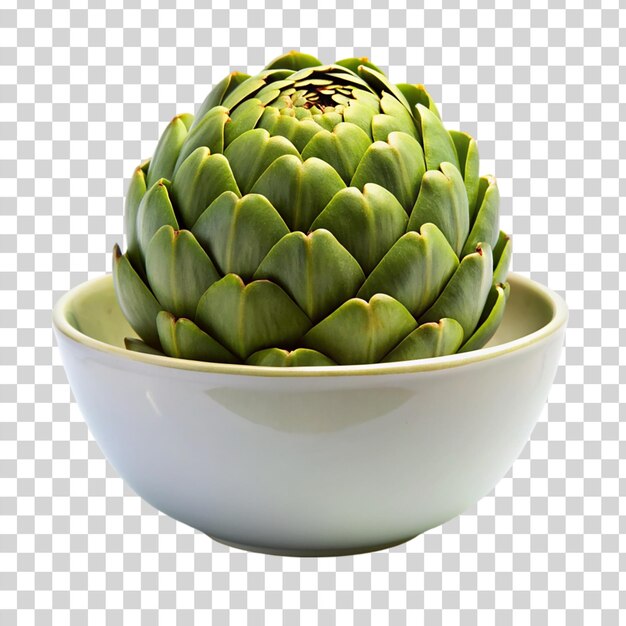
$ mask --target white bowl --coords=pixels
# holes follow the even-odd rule
[[[555,374],[568,317],[564,300],[544,287],[518,275],[510,275],[511,294],[502,326],[487,348],[465,354],[386,364],[305,368],[274,368],[204,363],[131,352],[123,349],[123,338],[133,334],[116,303],[110,275],[87,282],[64,295],[56,305],[53,317],[58,344],[75,397],[93,434],[108,460],[141,497],[158,509],[228,545],[268,553],[299,556],[341,555],[375,550],[401,543],[460,514],[493,488],[521,452],[542,409]]]

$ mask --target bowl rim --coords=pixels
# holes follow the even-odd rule
[[[219,363],[190,360],[131,351],[96,339],[78,330],[69,322],[67,314],[73,301],[87,292],[103,288],[103,282],[112,282],[112,275],[108,274],[85,281],[62,295],[53,307],[52,322],[54,330],[71,340],[88,348],[121,358],[141,362],[147,365],[215,374],[226,374],[244,376],[287,377],[285,378],[353,376],[413,373],[455,368],[507,355],[546,341],[566,325],[568,317],[567,305],[562,297],[540,283],[522,275],[510,272],[507,279],[513,287],[517,284],[532,292],[552,307],[552,317],[546,325],[524,336],[508,342],[468,352],[436,357],[387,363],[298,367],[278,367]]]

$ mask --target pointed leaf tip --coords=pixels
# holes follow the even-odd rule
[[[336,365],[336,363],[321,353],[314,350],[303,348],[299,348],[293,351],[290,351],[277,348],[271,348],[255,352],[246,360],[246,364],[260,366],[285,367],[303,367]]]
[[[266,278],[280,285],[294,300],[313,322],[317,322],[355,294],[365,277],[358,263],[330,232],[324,229],[317,229],[307,236],[300,232],[293,232],[283,237],[269,252],[254,275],[256,279]]]
[[[232,172],[230,164],[225,156],[221,154],[212,154],[207,147],[199,147],[186,159],[176,173],[172,185],[172,199],[180,214],[183,224],[188,228],[192,228],[198,218],[207,207],[219,196],[226,191],[230,191],[239,196],[240,192]]]
[[[334,168],[326,162],[316,157],[311,157],[302,162],[299,158],[292,155],[283,155],[270,165],[253,186],[252,193],[257,193],[266,197],[281,216],[292,231],[307,232],[313,221],[330,201],[336,193],[346,186]],[[282,184],[275,184],[278,179]]]
[[[407,230],[419,230],[424,224],[429,223],[435,224],[445,236],[457,255],[462,251],[469,231],[469,217],[466,191],[463,180],[459,171],[453,164],[446,162],[441,162],[437,169],[429,170],[424,174],[418,196],[411,212]]]
[[[124,342],[125,348],[130,351],[160,356],[165,356],[163,352],[154,348],[153,348],[143,341],[143,340],[132,337],[125,337]]]
[[[388,362],[438,357],[456,353],[463,341],[463,328],[456,320],[449,318],[443,318],[437,322],[429,322],[421,325],[411,333],[382,360]]]
[[[331,232],[356,260],[366,274],[370,273],[395,242],[404,232],[408,219],[402,206],[390,191],[375,183],[366,183],[362,191],[355,187],[342,188],[332,199],[311,225],[312,231],[322,228]]]
[[[190,231],[173,229],[170,225],[164,225],[158,230],[149,243],[146,254],[146,266],[149,283],[154,293],[165,309],[180,317],[194,317],[198,301],[207,288],[220,277],[211,260]]]
[[[292,143],[283,136],[271,136],[267,130],[260,128],[255,128],[240,135],[227,147],[224,153],[230,165],[239,189],[244,193],[249,193],[255,183],[268,167],[281,156],[288,154],[301,158],[300,154]]]
[[[311,326],[310,320],[285,292],[277,285],[266,280],[257,280],[246,285],[238,275],[229,274],[209,287],[198,303],[196,321],[202,328],[240,358],[244,360],[252,353],[263,348],[275,347],[290,348]]]
[[[458,169],[460,168],[456,147],[452,138],[436,114],[419,102],[416,106],[417,113],[420,123],[426,166],[426,170],[437,169],[443,161],[451,163]]]
[[[414,205],[425,169],[423,154],[421,146],[415,138],[403,132],[394,131],[390,133],[385,141],[376,141],[369,146],[358,165],[350,184],[359,189],[363,189],[364,185],[369,182],[376,183],[391,192],[400,203],[408,214]]]
[[[165,351],[169,356],[193,360],[226,363],[238,363],[238,359],[212,337],[199,328],[194,322],[186,318],[178,318],[166,311],[161,311],[157,317],[157,326],[161,342]]]
[[[457,257],[446,238],[436,225],[427,222],[421,228],[419,233],[410,231],[400,237],[367,278],[358,293],[358,297],[368,299],[376,293],[386,293],[401,302],[415,317],[419,317],[437,298],[458,266],[459,262]]]
[[[154,348],[161,349],[156,324],[156,316],[162,308],[158,301],[139,275],[132,266],[126,254],[121,256],[119,246],[115,245],[114,250],[113,277],[114,287],[118,303],[124,315],[135,332],[147,343]]]
[[[377,294],[371,298],[369,302],[356,298],[349,300],[315,326],[303,338],[304,346],[320,351],[342,365],[373,363],[379,362],[385,355],[417,326],[414,318],[396,299],[384,294]]]
[[[473,223],[462,252],[462,256],[472,251],[479,242],[487,242],[490,246],[495,247],[498,241],[499,231],[499,212],[500,196],[495,178],[491,176],[484,176],[480,178],[477,194],[477,205],[476,212],[473,216]]]
[[[459,322],[463,328],[465,340],[473,333],[478,323],[492,285],[493,276],[492,257],[491,247],[487,244],[479,244],[477,251],[464,257],[442,292],[435,302],[419,319],[420,323],[437,321],[445,317],[453,318]]]
[[[493,258],[494,256],[494,283],[504,283],[507,277],[512,255],[512,238],[501,230],[498,239],[498,241],[494,249]]]
[[[160,178],[171,179],[181,149],[188,134],[189,129],[193,120],[193,116],[188,114],[181,114],[174,117],[161,135],[148,169],[146,182],[148,189]]]
[[[486,345],[495,334],[504,316],[506,304],[510,288],[508,283],[494,285],[489,294],[479,321],[478,326],[472,335],[462,346],[459,351],[466,352],[481,348]]]
[[[326,130],[319,132],[313,136],[306,146],[302,154],[302,159],[306,160],[312,157],[316,157],[331,165],[347,185],[354,175],[364,155],[371,144],[371,139],[364,130],[357,125],[346,122],[340,122],[333,127],[332,131]]]
[[[225,192],[209,205],[199,218],[193,228],[193,232],[215,261],[222,274],[234,273],[246,280],[250,279],[272,247],[283,237],[289,233],[289,229],[279,214],[266,197],[252,192],[239,199],[233,192]]]

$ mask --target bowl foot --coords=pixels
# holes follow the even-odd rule
[[[353,555],[373,552],[383,550],[406,543],[418,536],[419,533],[408,537],[378,545],[357,546],[349,548],[331,548],[327,549],[289,548],[276,547],[253,545],[240,543],[211,535],[206,535],[215,541],[230,547],[251,552],[261,553],[270,555],[296,557],[333,557]]]

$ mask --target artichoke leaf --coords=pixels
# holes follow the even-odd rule
[[[480,174],[479,173],[479,155],[476,141],[467,133],[450,129],[449,133],[454,143],[459,161],[460,170],[463,177],[466,189],[470,219],[470,223],[474,224],[475,214],[478,209],[477,200],[479,189]]]
[[[338,65],[348,69],[355,74],[358,75],[358,69],[361,65],[369,68],[381,74],[384,72],[381,69],[375,65],[366,57],[361,57],[359,58],[348,58],[340,60],[335,62],[335,65]]]
[[[321,61],[312,55],[293,50],[285,54],[279,56],[266,65],[265,70],[278,69],[287,69],[297,71],[306,68],[314,67],[323,65]]]
[[[500,197],[495,178],[491,176],[484,176],[480,180],[481,193],[478,194],[482,201],[462,251],[462,256],[471,253],[479,242],[488,242],[493,248],[498,241],[499,231],[499,209]]]
[[[338,191],[345,188],[345,184],[332,166],[318,158],[312,157],[302,162],[299,158],[292,155],[284,155],[272,163],[255,183],[251,191],[265,196],[276,209],[292,231],[298,230],[304,232],[308,230],[314,220]]]
[[[335,125],[331,131],[323,130],[313,136],[302,152],[303,161],[315,156],[331,165],[347,185],[355,172],[363,156],[371,145],[371,139],[359,126],[346,122],[342,122]]]
[[[172,180],[171,194],[172,198],[185,227],[192,228],[198,218],[211,203],[225,191],[230,191],[239,196],[241,194],[228,160],[224,155],[218,154],[212,155],[207,147],[199,147],[183,163]]]
[[[302,367],[321,366],[336,365],[336,363],[322,353],[311,349],[301,348],[291,351],[275,348],[270,348],[253,353],[246,361],[247,365],[279,367]]]
[[[125,348],[130,351],[146,354],[161,356],[166,356],[163,352],[154,348],[150,346],[142,340],[135,337],[125,337],[124,342]]]
[[[145,255],[149,242],[157,231],[164,225],[169,225],[175,229],[180,228],[169,195],[170,182],[164,179],[160,179],[147,191],[143,198],[139,207],[137,220],[139,236],[139,240],[142,256],[145,263]]]
[[[367,86],[367,90],[359,89],[357,88],[352,90],[352,96],[358,104],[362,104],[371,108],[374,113],[380,112],[380,100],[378,96]]]
[[[299,120],[289,115],[281,114],[276,108],[270,107],[265,109],[264,113],[259,121],[259,127],[264,128],[273,136],[279,135],[288,139],[300,153],[313,136],[322,130],[318,124],[312,120]]]
[[[285,90],[291,88],[293,85],[293,80],[291,78],[284,80],[280,80],[270,83],[264,87],[255,94],[255,98],[259,100],[264,105],[270,105],[274,106],[273,102],[283,94]]]
[[[300,154],[292,143],[286,138],[279,136],[271,137],[267,129],[257,128],[248,131],[236,138],[225,150],[225,155],[231,167],[238,186],[243,194],[249,193],[254,184],[263,173],[276,159],[286,154],[292,154],[300,159]]]
[[[163,179],[171,180],[179,154],[194,118],[192,114],[182,114],[174,117],[161,136],[158,143],[148,169],[146,186],[149,188],[158,180]]]
[[[358,298],[350,299],[311,329],[303,338],[304,346],[321,352],[340,364],[359,364],[379,362],[385,355],[417,326],[415,320],[402,304],[386,294],[377,294],[367,302]]]
[[[378,107],[372,108],[370,105],[358,100],[350,100],[343,113],[344,121],[355,125],[362,129],[368,136],[373,141],[372,128],[372,121],[374,116],[378,114]]]
[[[387,115],[394,119],[397,126],[395,130],[401,131],[406,133],[418,140],[418,135],[415,121],[412,115],[400,101],[385,91],[381,96],[380,104],[383,114]],[[380,139],[385,141],[387,137]],[[374,138],[378,141],[378,136]]]
[[[371,133],[374,141],[386,141],[390,133],[398,131],[403,132],[407,132],[403,126],[400,120],[390,115],[384,114],[378,114],[373,116],[371,123]],[[406,133],[416,137],[415,129],[413,128],[414,133]]]
[[[457,255],[461,253],[469,231],[469,220],[466,191],[460,172],[452,163],[442,162],[437,170],[428,170],[423,176],[419,193],[408,222],[408,230],[419,230],[424,223],[434,223],[445,236]]]
[[[126,196],[124,211],[124,224],[127,242],[127,255],[131,263],[135,269],[144,274],[143,256],[140,249],[139,236],[137,225],[137,217],[140,204],[147,189],[146,180],[146,176],[149,166],[149,160],[145,161],[136,168],[130,181]]]
[[[224,142],[225,126],[230,119],[228,109],[218,106],[210,110],[204,117],[201,122],[191,129],[185,138],[179,153],[174,170],[174,175],[187,157],[200,147],[205,147],[209,149],[212,154],[224,152]]]
[[[275,81],[282,80],[293,74],[293,70],[283,69],[271,69],[262,72],[256,76],[251,77],[240,84],[225,97],[222,103],[223,106],[230,110],[234,109],[234,107],[251,97],[254,97],[257,92],[268,84]]]
[[[311,230],[323,228],[331,232],[356,260],[366,274],[370,273],[392,246],[404,233],[408,219],[404,210],[396,198],[386,189],[375,183],[367,183],[361,191],[355,187],[350,187],[340,190],[313,222]]]
[[[119,245],[115,245],[113,252],[113,275],[114,287],[118,303],[124,315],[135,332],[152,348],[161,349],[156,324],[156,317],[162,307],[136,271],[135,271],[126,255],[122,255]]]
[[[234,109],[230,114],[230,121],[226,124],[224,136],[225,146],[230,145],[234,140],[245,132],[254,128],[263,114],[266,108],[257,98],[252,98],[243,102]]]
[[[355,87],[366,90],[372,91],[366,82],[361,78],[343,66],[337,65],[323,65],[318,67],[304,68],[291,75],[295,87],[303,87],[311,85],[320,86],[320,80],[324,81],[330,80],[332,84],[338,88],[344,87],[349,90]]]
[[[418,103],[416,109],[423,141],[424,155],[427,170],[438,169],[442,162],[447,162],[451,163],[458,169],[460,169],[458,157],[454,143],[451,136],[445,128],[437,115],[423,105]]]
[[[254,97],[257,92],[267,84],[265,77],[261,75],[257,75],[249,78],[238,86],[224,99],[222,104],[228,109],[232,110],[239,105],[249,99]]]
[[[369,92],[374,96],[377,97],[377,95],[372,87],[364,79],[350,71],[346,71],[347,68],[337,65],[330,66],[327,66],[327,76],[332,79],[335,84],[345,87],[349,91],[356,89]]]
[[[210,285],[220,278],[213,263],[191,232],[184,230],[174,230],[170,225],[163,225],[150,241],[146,253],[146,269],[149,283],[152,291],[164,309],[170,311],[177,317],[186,317],[193,318],[199,299]]]
[[[194,128],[203,118],[205,114],[215,107],[221,105],[223,101],[233,90],[252,77],[248,75],[240,72],[232,72],[214,86],[198,109],[192,124],[190,128]]]
[[[405,234],[396,242],[368,277],[358,292],[357,297],[367,300],[377,293],[386,293],[400,302],[417,318],[435,301],[459,265],[458,258],[445,237],[435,224],[427,223],[421,227],[421,233],[412,231]]]
[[[246,280],[250,279],[263,259],[274,245],[283,237],[289,233],[289,229],[279,214],[266,197],[259,194],[248,194],[240,198],[232,192],[224,192],[205,210],[193,227],[193,233],[215,261],[222,274],[234,273]]]
[[[494,259],[494,283],[504,283],[507,277],[511,260],[512,252],[512,238],[504,232],[500,231],[499,237],[493,253]]]
[[[299,87],[310,82],[311,79],[314,75],[316,69],[320,70],[324,73],[328,72],[329,66],[327,65],[320,65],[314,67],[306,66],[294,71],[295,70],[291,70],[290,76],[293,83],[295,87]]]
[[[456,353],[463,342],[463,330],[461,326],[456,320],[449,318],[444,318],[437,322],[430,322],[422,324],[412,332],[395,348],[384,357],[383,362],[389,362],[438,357]]]
[[[409,103],[411,112],[414,117],[417,117],[416,105],[420,104],[426,107],[440,119],[441,117],[436,105],[430,94],[422,84],[410,84],[400,83],[397,86],[400,91]]]
[[[460,348],[459,352],[466,352],[482,348],[493,337],[503,318],[510,288],[508,283],[494,285],[490,292],[477,328],[468,340]]]
[[[350,184],[360,189],[368,182],[376,183],[388,190],[397,198],[408,214],[411,210],[417,197],[421,181],[425,168],[422,148],[417,140],[403,132],[391,132],[388,136],[386,142],[377,141],[369,146],[358,166]]]
[[[382,97],[383,92],[388,92],[398,100],[406,109],[412,115],[411,107],[409,103],[397,86],[390,82],[383,72],[375,70],[365,64],[358,67],[358,74],[367,84],[371,89]]]
[[[157,327],[162,346],[166,354],[171,357],[202,361],[226,363],[238,363],[239,359],[235,356],[212,337],[199,328],[193,321],[184,317],[178,319],[171,313],[167,311],[161,311],[157,317]]]
[[[314,323],[320,320],[354,295],[365,278],[362,270],[358,263],[330,232],[324,229],[312,231],[308,236],[301,232],[292,232],[281,239],[269,252],[254,275],[255,279],[267,279],[280,285],[293,299]]]
[[[436,301],[419,319],[420,324],[426,322],[435,322],[445,317],[453,318],[459,322],[463,329],[465,340],[469,338],[476,328],[492,285],[493,269],[492,251],[488,243],[478,244],[475,252],[464,257],[459,266]]]
[[[299,120],[311,120],[312,122],[312,116],[311,109],[306,109],[301,107],[293,110],[294,112],[294,116]]]
[[[320,128],[329,132],[333,132],[336,126],[344,122],[342,115],[334,111],[324,111],[323,113],[319,113],[312,116],[313,121],[320,126]]]
[[[243,360],[260,349],[272,347],[291,348],[311,326],[311,322],[304,313],[278,285],[265,280],[253,281],[246,286],[241,278],[233,274],[228,274],[208,288],[199,301],[196,313],[196,323],[233,353]]]

